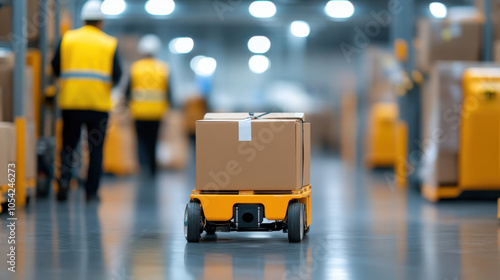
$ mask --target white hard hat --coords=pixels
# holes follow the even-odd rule
[[[89,0],[83,5],[81,13],[81,19],[85,21],[93,21],[104,20],[105,16],[101,9],[102,2],[101,1],[93,0]]]
[[[155,55],[160,51],[161,47],[161,41],[159,37],[155,35],[151,34],[150,34],[143,36],[140,40],[138,44],[138,51],[140,54],[147,55]]]

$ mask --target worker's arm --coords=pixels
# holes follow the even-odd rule
[[[119,82],[121,78],[122,74],[122,70],[120,62],[120,60],[118,52],[118,48],[117,48],[114,55],[113,62],[113,67],[112,78],[113,86],[116,86]]]
[[[61,68],[60,65],[60,61],[61,57],[60,53],[61,49],[61,44],[62,40],[60,40],[58,45],[57,45],[55,53],[53,58],[51,62],[53,73],[56,77],[60,77]]]

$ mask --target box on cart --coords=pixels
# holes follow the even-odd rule
[[[196,189],[206,191],[237,191],[242,190],[265,191],[282,191],[297,190],[302,187],[310,184],[310,123],[305,122],[304,113],[255,113],[253,118],[247,113],[207,113],[203,120],[196,121]]]

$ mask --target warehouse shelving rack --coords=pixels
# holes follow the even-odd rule
[[[10,5],[12,8],[12,19],[10,40],[7,42],[0,42],[0,47],[12,50],[15,56],[14,60],[13,81],[13,101],[14,121],[16,132],[16,206],[21,207],[25,206],[29,198],[35,194],[35,190],[37,178],[26,178],[26,146],[18,143],[26,143],[26,134],[27,124],[25,108],[24,105],[27,97],[25,89],[25,72],[28,43],[27,32],[27,26],[25,22],[27,15],[27,0],[0,0],[0,6],[5,6]],[[40,74],[40,82],[38,92],[42,95],[47,84],[45,74],[46,59],[48,51],[47,25],[44,16],[39,17],[39,26],[38,41],[36,46],[40,52],[40,58],[41,62],[38,69],[34,69],[34,73]],[[55,0],[55,38],[59,38],[60,14],[60,1]],[[39,0],[40,14],[47,15],[49,0]],[[8,186],[0,186],[0,203],[5,204]],[[40,110],[39,120],[39,131],[43,131],[43,106]],[[42,96],[38,96],[38,100],[42,100]],[[40,106],[40,104],[34,103],[34,106]],[[2,210],[0,205],[0,213]]]
[[[40,131],[37,148],[38,172],[38,177],[36,181],[36,192],[38,197],[43,197],[48,196],[52,187],[54,174],[56,153],[57,146],[61,140],[56,138],[58,126],[58,119],[59,113],[55,105],[56,95],[56,90],[54,86],[49,86],[49,82],[45,72],[49,47],[46,25],[40,24],[40,35],[39,48],[42,54],[42,59],[41,88],[40,92],[43,96],[43,100],[40,104],[39,121]],[[57,44],[61,36],[60,32],[61,24],[61,0],[53,0],[54,8],[54,42],[51,43]],[[48,16],[48,4],[49,0],[40,0],[40,12]],[[46,127],[47,110],[51,110],[52,118],[50,128]]]
[[[11,35],[10,46],[15,55],[15,63],[13,73],[13,99],[14,119],[16,131],[16,206],[25,206],[27,194],[26,191],[25,164],[25,146],[17,143],[25,143],[26,122],[24,109],[25,89],[24,79],[27,42],[25,35],[27,32],[27,26],[22,23],[26,16],[26,0],[0,0],[0,5],[12,5],[12,16]],[[8,186],[2,186],[2,202],[6,202],[6,197]]]

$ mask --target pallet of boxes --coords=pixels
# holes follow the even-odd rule
[[[466,170],[460,168],[463,162],[473,162],[462,153],[464,144],[476,135],[470,134],[463,138],[464,118],[471,122],[470,112],[465,114],[467,105],[464,99],[467,72],[471,69],[486,69],[493,74],[498,71],[500,65],[486,62],[480,62],[483,46],[482,33],[484,29],[484,1],[475,0],[477,10],[473,8],[455,7],[450,9],[447,18],[442,20],[432,19],[422,19],[417,22],[417,38],[416,59],[418,69],[428,77],[422,88],[421,97],[421,130],[422,134],[419,152],[422,156],[420,174],[422,194],[427,199],[431,201],[437,201],[441,199],[454,199],[460,197],[466,198],[469,194],[476,198],[487,197],[491,191],[499,191],[498,185],[481,189],[485,186],[466,186],[462,178]],[[500,1],[492,1],[492,21],[496,27],[498,21],[498,13],[500,9]],[[482,83],[496,86],[491,76]],[[493,36],[497,41],[500,37],[500,32],[495,28]],[[477,128],[485,125],[477,122],[473,127]],[[487,130],[493,133],[497,128],[493,127]],[[492,101],[488,106],[496,106]],[[495,152],[491,150],[490,154],[494,156]],[[499,51],[495,56],[500,58]],[[492,114],[489,119],[496,117]],[[482,161],[486,163],[486,156]],[[478,154],[475,149],[473,153]]]
[[[303,113],[207,113],[203,120],[196,121],[196,189],[192,192],[185,214],[185,237],[190,242],[198,242],[203,231],[212,234],[218,231],[226,232],[233,231],[286,231],[290,242],[300,242],[309,229],[311,222],[310,148],[310,123],[307,122]]]
[[[460,173],[460,152],[464,139],[460,139],[465,105],[470,106],[467,102],[464,106],[464,98],[463,77],[468,69],[479,69],[483,68],[500,70],[500,65],[482,62],[465,62],[453,61],[447,62],[443,61],[436,64],[431,72],[429,82],[424,88],[422,95],[422,166],[421,175],[423,184],[422,189],[423,194],[428,200],[435,201],[445,198],[455,198],[460,195],[461,189],[456,186],[461,186]],[[497,128],[491,127],[491,131]]]

